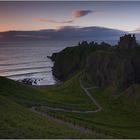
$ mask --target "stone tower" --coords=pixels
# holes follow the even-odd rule
[[[129,35],[125,35],[121,37],[120,36],[120,41],[118,43],[119,48],[124,48],[129,49],[127,48],[132,48],[136,47],[137,43],[136,42],[136,38],[134,33],[131,37],[131,34],[127,34]]]

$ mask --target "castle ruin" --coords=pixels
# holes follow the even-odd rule
[[[136,38],[134,33],[131,37],[131,34],[127,34],[129,35],[125,35],[121,37],[120,36],[120,41],[118,43],[119,48],[124,48],[129,49],[127,48],[132,48],[136,47],[137,43],[136,42]]]

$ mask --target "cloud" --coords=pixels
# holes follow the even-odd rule
[[[58,29],[50,29],[34,31],[20,31],[8,32],[0,33],[0,36],[3,36],[3,38],[0,38],[1,41],[2,39],[9,40],[25,40],[38,40],[45,40],[52,41],[54,42],[58,40],[63,42],[61,45],[62,47],[64,42],[65,45],[68,45],[68,43],[73,44],[73,45],[79,41],[85,40],[89,41],[102,42],[102,41],[110,43],[108,42],[110,42],[114,44],[118,42],[119,37],[125,34],[127,34],[127,32],[122,31],[114,29],[93,26],[89,27],[69,26],[63,26],[65,27],[61,27],[58,31]],[[136,38],[140,38],[139,36]]]
[[[73,14],[74,17],[77,18],[85,16],[93,12],[94,11],[88,10],[76,10],[78,11],[74,11]]]
[[[66,24],[75,22],[76,18],[79,18],[87,15],[93,12],[94,11],[88,10],[76,10],[78,11],[74,11],[72,14],[72,19],[59,21],[50,19],[43,18],[39,19],[37,19],[37,21],[42,22],[52,23],[56,24],[60,23],[58,24]]]
[[[53,23],[71,23],[75,21],[73,20],[69,20],[59,21],[48,19],[39,19],[40,22],[44,22]]]

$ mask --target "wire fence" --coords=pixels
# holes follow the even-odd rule
[[[71,118],[65,117],[67,116],[61,115],[59,113],[59,115],[53,112],[47,112],[47,116],[48,115],[54,118],[59,119],[63,121],[71,124],[77,126],[84,128],[86,130],[88,130],[99,135],[99,138],[101,135],[103,139],[103,136],[110,138],[115,138],[126,139],[127,137],[114,132],[109,131],[101,128],[99,128],[96,126],[90,125],[84,122],[85,121],[78,120]]]

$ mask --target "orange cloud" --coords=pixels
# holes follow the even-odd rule
[[[74,17],[77,18],[85,16],[93,12],[94,11],[88,10],[76,10],[78,11],[74,11],[73,14]]]
[[[37,20],[37,21],[44,22],[52,23],[59,24],[57,23],[62,24],[73,23],[76,19],[74,18],[79,18],[87,15],[93,12],[94,11],[88,10],[78,10],[76,11],[75,11],[72,13],[73,19],[60,21],[49,19],[44,18],[38,19]]]

